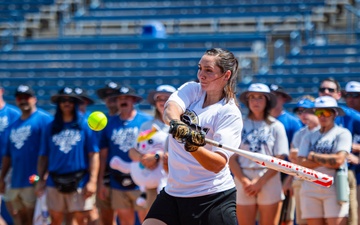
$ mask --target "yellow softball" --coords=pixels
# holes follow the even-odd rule
[[[95,111],[90,114],[88,118],[88,125],[90,128],[91,129],[95,131],[100,131],[106,127],[107,123],[107,118],[105,114],[99,111]]]

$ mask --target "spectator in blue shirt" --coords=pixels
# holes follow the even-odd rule
[[[352,152],[347,156],[348,162],[352,165],[348,167],[354,170],[356,181],[357,189],[356,187],[357,197],[357,203],[360,203],[360,164],[359,156],[360,150],[360,122],[355,121],[353,127],[352,138],[353,136]],[[351,81],[346,84],[345,90],[342,91],[342,96],[345,100],[347,106],[355,110],[360,113],[360,82],[355,81]],[[360,207],[358,205],[357,216],[360,212]],[[360,224],[360,218],[358,215],[358,224]]]
[[[46,126],[44,134],[42,138],[42,143],[39,154],[38,167],[39,180],[36,186],[38,196],[44,193],[46,186],[47,198],[47,203],[51,219],[51,225],[59,225],[63,223],[65,216],[69,216],[69,221],[75,221],[79,224],[85,224],[86,219],[89,218],[89,212],[94,208],[97,179],[99,167],[99,151],[97,143],[86,121],[79,113],[78,106],[81,99],[77,96],[72,88],[64,87],[59,93],[51,97],[51,101],[57,105],[55,116],[54,120]]]
[[[17,107],[10,104],[6,103],[3,97],[5,92],[4,88],[0,86],[0,152],[1,156],[0,163],[0,167],[1,169],[2,154],[5,150],[6,142],[8,139],[3,137],[5,137],[5,133],[9,126],[20,117],[21,113],[19,109]],[[6,178],[5,177],[6,186],[5,190],[10,188],[10,184],[9,180],[11,179],[11,170],[9,170],[9,171]],[[5,193],[0,200],[0,201],[4,200],[9,196],[5,195],[7,194],[6,190],[5,191]],[[4,217],[3,219],[0,215],[0,224],[5,224]],[[7,208],[11,208],[10,202],[7,202]]]
[[[16,103],[22,112],[21,117],[14,122],[9,128],[6,137],[8,139],[2,159],[2,169],[0,179],[0,192],[5,193],[5,178],[11,166],[12,170],[11,187],[8,193],[8,200],[11,204],[11,208],[10,213],[12,216],[15,224],[32,224],[32,219],[34,211],[36,200],[35,190],[33,186],[29,181],[30,176],[37,173],[37,158],[41,143],[41,137],[45,131],[45,126],[52,120],[52,116],[49,114],[37,109],[36,104],[37,100],[34,92],[28,85],[20,85],[16,90],[15,96],[16,98]]]
[[[135,218],[134,214],[136,209],[141,222],[145,216],[146,210],[136,205],[136,199],[140,196],[141,192],[138,187],[131,178],[130,174],[122,173],[116,170],[111,170],[110,179],[110,190],[104,186],[103,179],[106,167],[109,166],[110,159],[114,156],[118,156],[123,160],[127,162],[132,162],[128,155],[128,151],[132,148],[136,146],[136,141],[140,128],[143,123],[152,119],[152,117],[136,109],[135,104],[139,103],[142,99],[142,97],[136,94],[135,90],[130,87],[123,86],[119,88],[117,96],[117,102],[120,112],[119,116],[114,116],[109,118],[108,124],[101,133],[100,144],[100,168],[98,186],[98,194],[99,198],[107,202],[112,211],[109,215],[101,215],[104,224],[111,224],[113,220],[113,215],[116,214],[119,218],[121,224],[135,224]]]
[[[118,116],[119,112],[119,111],[117,103],[117,98],[120,86],[120,85],[116,83],[111,81],[112,82],[107,83],[104,88],[101,88],[96,91],[97,94],[99,98],[105,102],[106,107],[108,110],[109,111],[105,113],[107,117],[112,116]]]

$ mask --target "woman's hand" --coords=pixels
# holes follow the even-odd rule
[[[245,188],[245,192],[246,192],[248,196],[256,196],[261,190],[263,184],[261,182],[260,183],[258,178],[254,178],[256,179],[251,180],[249,185]]]

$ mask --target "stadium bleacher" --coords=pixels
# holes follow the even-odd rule
[[[287,54],[284,63],[275,63],[271,61],[271,56],[268,52],[272,47],[273,39],[278,33],[276,26],[292,25],[283,31],[282,35],[288,35],[295,29],[302,33],[306,22],[312,24],[311,29],[326,22],[326,8],[345,4],[341,1],[305,0],[290,1],[286,0],[275,0],[270,3],[263,0],[244,0],[236,2],[226,0],[202,1],[183,0],[179,1],[147,1],[143,0],[129,1],[105,0],[101,1],[90,1],[86,7],[80,10],[83,5],[75,5],[72,16],[57,21],[58,35],[52,38],[20,39],[9,49],[4,47],[0,54],[0,75],[1,83],[9,92],[22,81],[32,84],[36,90],[44,104],[49,103],[45,100],[60,86],[66,84],[76,84],[89,90],[91,97],[96,98],[94,90],[110,80],[119,78],[119,82],[134,85],[142,96],[156,85],[166,83],[178,86],[186,80],[196,78],[197,63],[199,58],[206,49],[214,47],[223,47],[235,52],[241,60],[242,72],[239,87],[245,87],[250,82],[278,83],[288,87],[293,96],[314,91],[317,83],[325,76],[339,77],[341,82],[356,78],[359,66],[357,51],[358,47],[356,43],[322,46],[311,44],[303,44],[299,54]],[[165,33],[160,38],[153,34],[145,35],[143,28],[153,20],[159,21],[165,26]],[[51,4],[50,0],[33,0],[49,7],[65,1],[56,1]],[[110,20],[116,24],[108,27],[112,32],[104,33],[99,32]],[[83,29],[87,26],[94,28],[90,33]],[[125,32],[120,35],[109,35],[120,31]],[[254,48],[259,42],[263,46],[259,49]],[[252,26],[250,33],[244,26]],[[140,107],[149,108],[148,104],[144,103]],[[264,65],[269,68],[258,69]],[[102,107],[98,101],[96,107]],[[345,73],[348,79],[343,79]],[[305,83],[311,81],[311,86]],[[155,84],[149,81],[156,80]]]
[[[14,91],[19,84],[28,84],[36,91],[39,106],[51,112],[54,108],[49,98],[65,85],[82,87],[96,102],[89,110],[105,110],[104,104],[97,98],[95,90],[101,88],[110,81],[134,87],[139,95],[146,98],[147,93],[161,84],[170,84],[176,87],[187,81],[196,79],[198,60],[206,49],[217,47],[227,48],[232,51],[239,57],[241,69],[238,87],[238,93],[242,92],[251,82],[274,83],[283,86],[295,100],[285,106],[290,110],[294,105],[296,99],[303,95],[317,95],[319,82],[325,78],[332,77],[338,80],[343,88],[350,80],[360,81],[360,45],[358,39],[350,39],[345,35],[333,42],[328,34],[344,33],[358,38],[359,31],[356,27],[360,17],[358,0],[351,2],[347,0],[274,0],[270,2],[266,0],[211,0],[207,1],[195,0],[152,0],[91,0],[87,1],[75,0],[16,0],[10,1],[0,0],[0,85],[5,88],[5,99],[14,105]],[[282,60],[276,60],[274,50],[274,42],[279,39],[284,39]],[[144,101],[139,104],[139,108],[145,110],[152,109],[148,102]],[[326,42],[316,43],[315,39],[320,36],[327,37]],[[345,14],[355,19],[348,25]],[[296,49],[290,45],[292,41],[297,43]],[[162,25],[162,30],[157,30],[156,24]]]

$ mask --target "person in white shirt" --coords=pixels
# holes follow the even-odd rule
[[[232,153],[219,147],[215,147],[205,143],[205,137],[230,146],[237,148],[241,142],[242,117],[236,101],[235,91],[238,69],[238,62],[234,54],[224,49],[216,48],[206,51],[199,62],[197,77],[199,82],[189,82],[184,84],[175,92],[171,95],[165,106],[164,121],[170,124],[170,132],[173,136],[169,138],[168,154],[168,163],[169,171],[167,184],[157,197],[150,210],[143,225],[165,224],[176,225],[193,225],[198,224],[217,225],[221,224],[236,225],[236,192],[235,185],[228,166],[228,161]]]
[[[315,99],[314,108],[310,109],[319,119],[320,129],[313,133],[308,133],[303,139],[298,152],[298,164],[303,166],[329,175],[335,177],[338,170],[343,170],[343,174],[347,177],[347,165],[346,158],[351,149],[352,139],[350,131],[335,124],[335,117],[344,115],[343,109],[338,106],[336,99],[329,96],[322,96]],[[347,218],[349,214],[349,201],[340,203],[336,193],[337,179],[335,179],[334,184],[329,188],[317,185],[311,182],[305,181],[303,183],[300,192],[301,199],[300,200],[302,214],[302,218],[306,219],[308,225],[328,224],[337,225],[343,225],[347,224]],[[349,193],[349,184],[346,177],[343,191]]]
[[[237,217],[240,225],[253,225],[256,221],[257,211],[259,214],[259,224],[266,225],[278,224],[282,202],[285,196],[282,192],[280,174],[278,171],[268,169],[242,156],[234,154],[231,158],[229,163],[232,173],[234,174],[237,191],[237,197],[236,201],[237,207]],[[289,150],[287,137],[284,125],[279,121],[270,115],[270,110],[277,105],[277,101],[276,96],[272,93],[267,85],[260,83],[251,84],[247,91],[243,92],[240,96],[240,101],[249,108],[249,114],[244,120],[244,125],[240,149],[246,150],[272,156],[283,159],[288,155]]]

